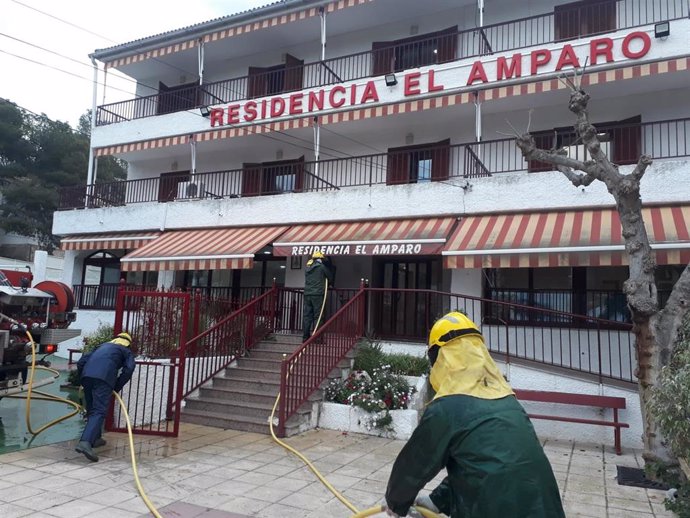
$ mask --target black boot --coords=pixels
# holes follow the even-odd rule
[[[74,450],[85,455],[86,458],[93,462],[98,462],[99,459],[97,455],[93,450],[91,444],[87,441],[80,441]]]

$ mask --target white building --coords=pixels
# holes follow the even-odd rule
[[[581,83],[591,96],[591,116],[611,157],[626,171],[642,152],[655,158],[641,187],[647,227],[657,255],[660,291],[669,290],[690,257],[690,21],[686,0],[598,0],[594,2],[466,0],[288,0],[95,52],[101,83],[114,68],[137,81],[137,98],[97,106],[91,145],[94,157],[112,155],[130,163],[127,182],[93,184],[98,172],[90,169],[89,184],[64,191],[52,230],[64,238],[66,281],[80,288],[82,307],[112,308],[115,287],[121,276],[131,283],[202,287],[238,296],[244,289],[270,286],[303,287],[303,259],[317,246],[330,253],[337,268],[336,288],[356,289],[363,277],[378,288],[432,290],[521,303],[582,315],[624,321],[627,317],[621,287],[627,275],[620,227],[611,196],[601,184],[575,189],[563,175],[539,163],[526,163],[509,134],[530,127],[541,147],[566,147],[572,157],[585,153],[574,137],[567,90],[557,76],[587,67]],[[377,298],[370,309],[379,337],[421,338],[438,309],[428,297],[391,292]],[[532,318],[531,314],[483,308],[482,321],[538,329],[542,325],[589,330],[591,320],[560,316]],[[619,369],[612,377],[632,381],[631,357]]]

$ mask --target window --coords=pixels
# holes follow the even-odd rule
[[[300,60],[289,54],[285,54],[285,63],[279,65],[268,67],[249,67],[248,73],[247,88],[248,98],[255,98],[303,89],[303,81],[304,61]]]
[[[372,75],[377,75],[451,61],[456,58],[458,28],[454,26],[445,30],[393,41],[376,42],[372,43],[372,56],[373,68]]]
[[[173,87],[169,87],[163,83],[159,81],[159,91],[157,113],[160,114],[171,113],[191,109],[198,106],[200,93],[199,88],[199,81]]]
[[[447,180],[449,176],[450,156],[450,138],[439,142],[412,146],[408,146],[397,148],[390,148],[387,160],[387,185],[427,182]]]
[[[512,306],[489,304],[485,311],[500,321],[511,322],[523,322],[528,325],[542,325],[549,322],[564,325],[580,325],[587,324],[587,319],[574,319],[566,315],[543,313],[528,308],[544,309],[624,322],[629,319],[622,287],[623,282],[627,277],[627,267],[557,267],[553,268],[506,268],[485,270],[485,295],[487,299],[517,304]]]
[[[641,136],[641,116],[636,116],[622,121],[612,122],[595,123],[602,149],[607,155],[611,161],[619,165],[627,165],[636,163],[642,151]],[[541,132],[534,132],[533,137],[538,148],[548,150],[554,148],[566,150],[569,157],[583,161],[592,159],[586,148],[577,137],[572,127],[567,127]],[[534,160],[528,162],[528,172],[551,171],[555,170],[553,165]]]
[[[252,196],[268,194],[278,194],[292,192],[299,192],[303,189],[304,173],[304,155],[300,159],[250,164],[245,163],[243,167],[243,175],[242,196]]]
[[[184,171],[178,172],[161,173],[159,181],[159,185],[158,202],[165,202],[174,200],[178,194],[178,185],[182,182],[190,182],[190,176],[189,171]]]
[[[554,10],[554,32],[556,41],[560,41],[616,30],[616,0],[585,0],[556,6]]]

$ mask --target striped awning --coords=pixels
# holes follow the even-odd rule
[[[152,271],[241,269],[252,268],[255,253],[286,231],[288,227],[284,226],[271,227],[223,228],[192,230],[182,230],[165,232],[158,240],[127,255],[121,259],[121,267],[123,271]]]
[[[619,216],[615,208],[597,210],[563,211],[473,216],[463,218],[450,239],[443,253],[446,268],[489,268],[627,265],[627,261]],[[669,207],[643,207],[643,217],[651,244],[658,264],[687,264],[690,259],[690,206]]]
[[[300,225],[294,226],[273,244],[273,253],[277,256],[296,256],[309,255],[318,249],[327,255],[421,255],[438,254],[443,248],[457,218],[453,217],[438,218],[389,220]]]
[[[137,249],[149,243],[160,236],[160,232],[154,231],[149,232],[131,232],[117,233],[85,234],[69,235],[61,239],[61,246],[62,250],[76,250],[80,251],[103,250],[120,250]]]

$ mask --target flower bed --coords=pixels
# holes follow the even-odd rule
[[[407,439],[417,425],[426,394],[426,377],[414,377],[397,375],[390,372],[390,367],[384,366],[373,370],[371,376],[363,371],[356,371],[343,380],[333,380],[325,390],[325,400],[320,407],[318,426],[322,428]]]

